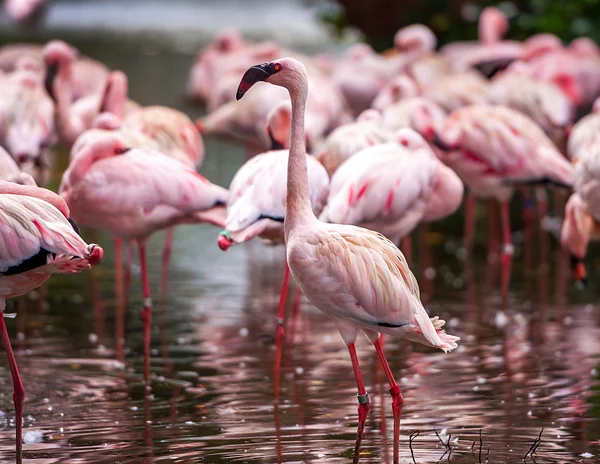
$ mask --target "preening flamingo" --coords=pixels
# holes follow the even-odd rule
[[[402,254],[393,243],[378,233],[354,226],[321,223],[314,215],[309,199],[306,156],[304,144],[304,115],[308,91],[308,81],[305,67],[293,58],[284,58],[252,67],[243,76],[236,95],[239,100],[257,82],[262,81],[287,88],[292,102],[292,121],[288,168],[286,213],[284,228],[288,265],[294,278],[309,301],[329,315],[336,325],[349,351],[357,382],[359,405],[359,423],[354,461],[358,460],[366,416],[369,406],[368,397],[361,374],[354,344],[359,332],[363,331],[374,345],[384,368],[393,400],[394,426],[394,462],[399,463],[399,449],[400,417],[403,400],[400,390],[385,358],[379,338],[380,332],[405,338],[447,351],[455,349],[458,338],[446,334],[442,329],[444,322],[436,318],[430,319],[420,300],[418,285]]]
[[[147,270],[146,253],[147,238],[157,230],[183,223],[210,223],[223,227],[225,218],[225,203],[227,199],[227,190],[211,183],[190,167],[161,153],[139,148],[130,149],[118,133],[108,133],[84,146],[73,158],[61,182],[60,193],[70,207],[74,218],[84,225],[105,231],[116,237],[137,241],[140,254],[144,303],[142,314],[144,325],[144,352],[145,356],[144,377],[148,388],[150,377],[150,335],[152,302]]]
[[[11,316],[4,314],[6,300],[23,295],[40,286],[54,273],[70,273],[77,272],[99,263],[104,253],[99,246],[86,244],[79,235],[77,226],[71,221],[68,207],[62,199],[51,191],[33,186],[18,185],[11,182],[0,181],[0,267],[0,330],[13,380],[16,430],[16,463],[22,464],[22,423],[25,392],[11,345],[4,318]]]

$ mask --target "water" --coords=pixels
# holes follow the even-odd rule
[[[46,296],[34,293],[20,309],[17,319],[8,321],[26,389],[25,422],[31,443],[24,446],[28,463],[345,463],[351,461],[356,429],[356,388],[347,352],[331,322],[304,300],[294,325],[288,316],[280,405],[273,404],[274,318],[283,270],[283,250],[254,242],[222,253],[215,244],[218,231],[207,226],[177,228],[166,306],[159,304],[162,233],[152,238],[149,249],[155,309],[153,339],[153,397],[143,398],[139,270],[136,266],[127,320],[126,364],[117,363],[114,348],[114,302],[111,241],[105,235],[94,238],[104,245],[107,257],[96,273],[101,304],[94,300],[90,274],[52,278]],[[498,264],[486,263],[484,234],[474,260],[465,260],[460,245],[461,219],[460,215],[415,234],[414,267],[430,310],[448,320],[452,332],[462,337],[460,348],[449,355],[388,338],[385,350],[404,394],[401,448],[402,462],[414,462],[493,463],[519,463],[543,429],[535,463],[598,462],[600,433],[599,359],[600,333],[596,291],[578,292],[566,287],[567,268],[555,249],[555,239],[535,231],[536,240],[526,246],[518,242],[508,306],[502,311]],[[132,97],[140,102],[174,105],[196,117],[203,109],[183,102],[183,89],[194,51],[149,35],[121,37],[111,33],[98,35],[57,32],[70,13],[63,1],[49,15],[51,27],[34,35],[41,40],[57,34],[74,42],[85,52],[130,75]],[[368,417],[361,463],[391,463],[391,401],[373,349],[363,337],[357,347],[372,406]],[[203,174],[226,186],[244,157],[240,147],[209,138]],[[10,375],[4,356],[0,356],[0,451],[0,462],[10,462],[14,447],[14,413]],[[445,440],[451,435],[450,458],[433,430]],[[421,433],[409,446],[409,435],[416,430]],[[307,17],[296,15],[299,24]]]

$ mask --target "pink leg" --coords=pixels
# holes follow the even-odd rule
[[[281,363],[285,330],[284,332],[284,320],[286,303],[289,284],[290,271],[286,261],[278,309],[276,319],[276,345],[275,368],[274,392],[275,396],[275,401],[278,401],[279,397],[280,377]]]
[[[292,313],[290,331],[290,345],[294,346],[294,337],[297,325],[297,322],[300,305],[301,300],[302,292],[298,286],[294,293],[294,299],[292,305]]]
[[[381,340],[381,338],[379,338],[374,345],[383,368],[390,387],[389,391],[392,397],[392,407],[394,419],[394,439],[393,462],[395,464],[399,464],[399,448],[400,426],[400,419],[404,400],[399,387],[394,378],[388,363],[385,357]]]
[[[401,248],[404,255],[409,265],[412,263],[412,239],[410,234],[407,234],[409,235],[404,236],[402,240]]]
[[[124,292],[123,269],[123,240],[117,237],[114,244],[115,248],[114,264],[115,266],[114,274],[115,284],[116,308],[115,323],[115,339],[117,359],[121,362],[124,362],[125,320],[125,305]]]
[[[504,200],[500,202],[501,210],[501,218],[503,237],[503,245],[501,262],[502,266],[502,277],[501,290],[503,305],[505,305],[507,297],[510,280],[511,267],[513,252],[513,248],[511,240],[510,218],[510,214],[508,201]]]
[[[465,220],[464,229],[465,239],[464,245],[468,252],[471,252],[474,244],[474,240],[476,213],[476,198],[470,193],[466,195],[465,204]]]
[[[143,307],[141,315],[144,327],[144,378],[146,386],[146,390],[150,388],[150,345],[151,331],[152,309],[152,304],[146,256],[146,243],[138,242],[142,278],[143,296]]]
[[[133,250],[135,244],[133,240],[130,240],[128,244],[127,257],[127,262],[125,270],[124,287],[124,300],[125,308],[127,308],[129,300],[130,287],[131,283],[131,277],[133,258]]]
[[[357,464],[359,462],[362,439],[367,415],[370,408],[369,398],[366,391],[359,364],[354,343],[350,343],[348,347],[356,380],[358,392],[358,400],[359,404],[358,411],[358,425],[356,441],[353,462],[353,464]]]
[[[7,356],[13,382],[13,397],[15,408],[16,436],[16,460],[17,464],[22,464],[22,424],[25,390],[18,369],[8,333],[4,316],[0,314],[0,331]],[[1,309],[4,310],[4,301],[0,300],[2,307]]]
[[[162,265],[161,288],[161,306],[165,303],[167,294],[169,273],[170,263],[170,259],[172,247],[174,236],[174,231],[173,227],[169,227],[166,231],[164,249],[163,247]]]

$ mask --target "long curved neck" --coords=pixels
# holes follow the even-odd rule
[[[311,206],[308,191],[308,178],[305,145],[304,122],[305,110],[307,95],[307,85],[306,78],[297,80],[294,87],[289,89],[292,105],[292,114],[288,168],[287,189],[287,199],[286,216],[284,225],[286,240],[291,230],[311,220],[314,216]]]
[[[73,143],[76,137],[78,136],[82,129],[78,123],[79,122],[71,113],[71,106],[73,102],[73,91],[72,87],[73,83],[72,71],[72,67],[71,63],[64,63],[60,65],[55,87],[56,99],[56,106],[57,118],[59,122],[59,131],[62,138],[68,141],[68,143]]]

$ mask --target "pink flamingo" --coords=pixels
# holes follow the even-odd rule
[[[360,151],[341,165],[332,177],[330,192],[326,207],[319,218],[323,222],[358,225],[381,233],[398,245],[420,222],[439,220],[455,212],[460,206],[463,196],[463,184],[456,174],[438,160],[426,141],[416,132],[406,127],[396,132],[395,141],[366,148]]]
[[[54,103],[47,95],[37,75],[31,71],[25,70],[19,72],[15,72],[4,78],[0,78],[2,82],[0,89],[0,144],[4,146],[22,168],[36,174],[37,180],[42,182],[47,165],[48,149],[55,143],[56,135],[54,124]]]
[[[144,376],[148,389],[150,386],[150,351],[151,297],[146,258],[146,239],[157,230],[183,223],[199,223],[206,222],[220,226],[224,225],[227,190],[211,183],[191,168],[158,152],[137,148],[129,149],[117,133],[108,133],[82,148],[72,160],[61,182],[60,193],[71,208],[73,216],[84,225],[109,232],[113,236],[137,241],[141,261],[144,304],[142,311],[142,319],[144,323],[144,351],[145,357]]]
[[[288,155],[288,150],[275,150],[257,155],[248,161],[238,170],[230,185],[225,228],[221,233],[218,240],[219,247],[225,251],[232,245],[246,242],[255,237],[259,237],[273,244],[284,244],[283,227],[286,210],[286,190]],[[314,157],[307,155],[309,195],[314,213],[319,214],[323,210],[328,194],[329,178],[324,168]],[[276,318],[276,340],[275,379],[274,391],[276,401],[279,396],[280,370],[284,333],[284,320],[290,272],[286,263]]]
[[[580,119],[570,130],[567,145],[567,153],[570,159],[574,161],[576,160],[581,152],[586,149],[599,139],[600,129],[600,98],[594,102],[592,113],[589,114]]]
[[[512,245],[508,203],[514,186],[544,183],[551,183],[570,187],[573,183],[573,168],[538,125],[529,118],[516,110],[500,106],[484,105],[476,105],[457,110],[449,116],[438,140],[438,147],[451,152],[443,157],[443,161],[456,172],[470,189],[472,195],[468,198],[465,212],[466,246],[471,247],[474,218],[475,198],[495,198],[500,202],[503,239],[502,265],[503,269],[502,290],[503,299],[507,295],[513,249]]]
[[[562,246],[570,253],[570,262],[574,279],[584,285],[588,284],[585,266],[583,261],[586,255],[588,243],[592,240],[600,240],[600,232],[600,142],[596,141],[579,151],[575,166],[575,172],[574,193],[570,196],[565,209],[565,218],[562,226],[561,239]]]
[[[441,55],[435,53],[435,49],[437,44],[437,40],[431,29],[424,25],[420,24],[412,24],[401,29],[395,34],[394,42],[395,49],[402,53],[398,56],[390,59],[399,72],[411,78],[417,85],[420,90],[435,84],[441,78],[452,73],[452,69],[447,62]]]
[[[447,351],[456,348],[457,338],[446,334],[442,329],[443,322],[436,318],[430,319],[419,298],[418,284],[401,253],[393,243],[378,233],[354,226],[321,223],[313,214],[308,192],[307,166],[304,142],[304,115],[308,91],[307,73],[301,62],[291,58],[285,58],[252,67],[244,74],[236,95],[239,100],[259,80],[288,89],[292,103],[292,121],[288,168],[286,214],[284,229],[288,265],[294,278],[309,301],[328,314],[337,326],[350,354],[356,378],[359,396],[359,425],[355,454],[355,462],[358,458],[369,403],[359,366],[354,343],[360,331],[364,331],[374,346],[383,365],[393,399],[394,425],[394,462],[399,463],[399,448],[400,416],[403,398],[387,362],[379,340],[379,332],[402,337]]]
[[[329,134],[315,155],[316,159],[323,165],[331,178],[336,171],[345,161],[364,148],[375,145],[388,142],[393,138],[393,133],[382,127],[381,126],[381,116],[378,111],[368,110],[360,115],[356,121],[341,125]]]
[[[77,64],[83,61],[77,59],[77,51],[63,41],[51,41],[44,47],[43,56],[47,68],[45,80],[46,89],[48,93],[56,103],[56,116],[59,135],[62,141],[71,146],[80,134],[91,127],[95,117],[102,111],[109,111],[117,113],[122,110],[112,107],[121,100],[127,97],[127,82],[125,76],[119,72],[110,74],[103,66],[90,60],[83,62],[89,64],[78,72]],[[127,109],[135,108],[137,104],[130,102]]]
[[[478,73],[474,71],[469,70],[446,75],[438,80],[433,84],[422,91],[421,95],[437,104],[446,112],[452,112],[464,106],[476,104],[485,103],[486,93],[488,86],[488,82]]]
[[[0,331],[7,356],[13,380],[16,429],[16,462],[20,464],[22,460],[22,426],[23,408],[25,392],[10,342],[5,319],[11,315],[4,314],[6,300],[23,295],[40,286],[54,273],[68,273],[77,272],[99,263],[104,253],[99,246],[86,244],[78,234],[77,226],[71,221],[67,205],[59,196],[50,191],[34,186],[18,185],[10,182],[0,181],[0,211],[3,226],[0,232],[0,241],[11,246],[3,246],[0,250],[0,318]]]
[[[440,53],[456,70],[463,71],[475,66],[485,75],[489,77],[499,70],[504,68],[513,61],[521,57],[523,50],[523,45],[516,41],[502,40],[509,28],[508,20],[502,11],[494,7],[487,7],[482,10],[479,20],[479,42],[453,42],[441,48]]]
[[[547,134],[552,136],[558,130],[564,130],[572,121],[574,117],[574,104],[560,88],[551,82],[541,81],[525,74],[521,75],[508,73],[503,73],[494,77],[487,89],[485,96],[488,103],[507,106],[520,111],[528,116],[538,124]]]

